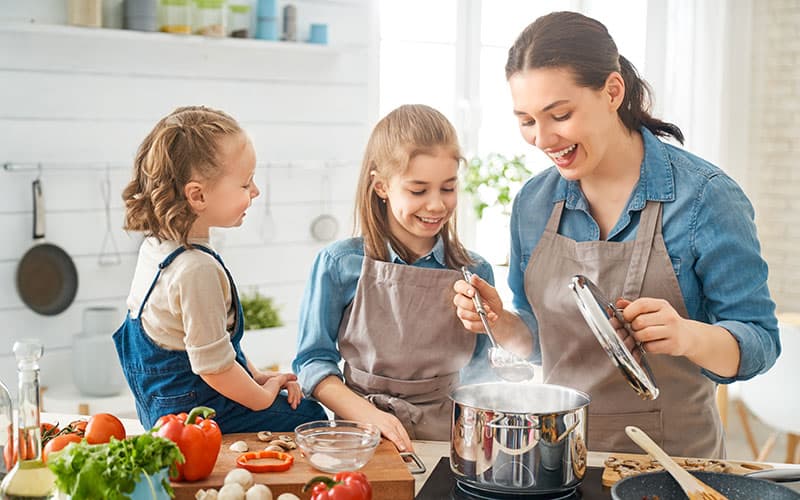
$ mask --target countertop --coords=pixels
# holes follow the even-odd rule
[[[418,493],[438,462],[441,457],[449,456],[450,448],[449,441],[424,441],[418,440],[413,442],[414,450],[426,467],[426,473],[414,475],[415,481],[415,493]],[[41,412],[41,420],[45,422],[65,424],[74,420],[89,418],[84,415]],[[587,466],[602,467],[610,452],[588,451]],[[127,434],[138,434],[145,431],[138,420],[126,418],[121,419]],[[768,463],[776,467],[796,468],[800,470],[800,464]],[[756,463],[746,457],[727,457],[731,459],[739,459]],[[800,484],[794,482],[793,489],[800,489]]]

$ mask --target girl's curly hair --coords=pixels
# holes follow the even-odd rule
[[[188,247],[188,234],[197,216],[191,208],[184,194],[184,187],[190,181],[199,177],[206,180],[214,180],[223,172],[218,158],[220,139],[228,135],[242,133],[242,129],[235,119],[224,112],[200,106],[179,107],[158,122],[139,147],[135,160],[132,179],[124,190],[122,196],[126,209],[124,229],[144,232],[145,236],[152,236],[162,240],[178,241]]]

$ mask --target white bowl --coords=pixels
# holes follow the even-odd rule
[[[332,473],[357,470],[361,468],[371,459],[381,438],[380,430],[373,424],[342,420],[321,420],[299,425],[295,430],[295,438],[296,442],[313,467],[321,471]]]

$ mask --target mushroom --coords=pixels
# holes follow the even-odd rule
[[[259,431],[257,434],[257,438],[261,441],[267,442],[272,440],[272,436],[273,436],[272,432],[268,431]]]
[[[219,491],[217,498],[217,500],[245,500],[245,491],[241,484],[237,483],[228,483],[223,486]]]
[[[266,485],[262,484],[255,484],[248,489],[246,493],[246,500],[273,500],[273,495],[270,489]]]
[[[218,500],[218,493],[216,489],[209,489],[205,490],[200,488],[195,495],[196,500]]]
[[[230,450],[237,452],[244,452],[248,451],[249,448],[246,442],[241,440],[235,442],[230,445]]]
[[[243,492],[254,485],[254,478],[251,472],[247,470],[239,468],[234,468],[224,477],[224,484],[239,484],[242,488]]]
[[[283,493],[275,500],[300,500],[298,496],[291,493]]]
[[[291,450],[296,449],[296,445],[294,441],[278,438],[280,439],[274,439],[269,442],[267,447],[271,447],[275,446],[281,449],[276,451],[287,451]]]

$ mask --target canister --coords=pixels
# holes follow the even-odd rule
[[[193,33],[208,36],[224,37],[226,33],[226,12],[224,0],[194,0],[193,19]]]
[[[228,25],[228,36],[236,38],[250,38],[252,35],[252,7],[250,2],[246,0],[233,1],[229,0]]]
[[[192,6],[190,0],[159,0],[158,19],[159,17],[159,31],[170,33],[191,34],[192,30]]]

